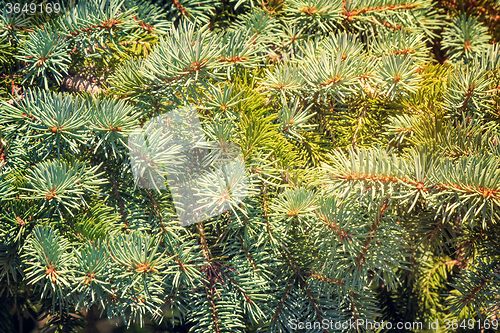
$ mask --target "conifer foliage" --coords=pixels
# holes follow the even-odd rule
[[[26,7],[1,0],[0,27],[0,286],[0,332],[95,332],[95,321],[102,317],[122,326],[144,326],[152,332],[295,332],[372,331],[368,326],[329,326],[323,323],[367,321],[441,323],[468,323],[445,331],[471,330],[493,331],[500,320],[500,96],[500,49],[484,22],[499,20],[457,5],[428,0],[273,0],[267,1],[241,0],[110,0],[64,1],[56,8],[49,1]],[[181,165],[200,178],[192,192],[212,215],[200,222],[182,226],[179,218],[184,209],[175,199],[178,184],[167,176]],[[179,132],[192,125],[186,121],[166,136],[157,118],[192,110],[199,116],[205,139],[186,154],[183,142],[173,140]],[[235,152],[243,156],[240,165],[225,164]],[[198,163],[218,170],[206,175],[194,166]],[[84,88],[77,91],[66,83],[80,81]]]

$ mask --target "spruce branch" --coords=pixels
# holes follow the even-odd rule
[[[52,304],[54,309],[58,302],[60,314],[62,311],[63,305],[65,305],[65,310],[68,311],[68,301],[65,297],[69,292],[73,276],[72,263],[73,259],[68,250],[70,245],[68,241],[60,235],[58,231],[51,228],[43,227],[36,227],[27,241],[26,250],[22,257],[26,259],[27,268],[26,269],[27,274],[26,277],[31,284],[35,284],[35,287],[42,290],[41,297],[48,296],[52,298]]]
[[[101,147],[104,151],[106,157],[111,156],[107,154],[110,150],[114,157],[121,156],[128,146],[126,138],[137,129],[137,121],[140,115],[133,107],[123,102],[105,98],[101,99],[94,98],[88,100],[86,108],[90,111],[90,128],[93,132],[93,137],[89,144],[94,147],[94,153]]]
[[[497,283],[497,276],[499,268],[499,264],[497,260],[487,259],[479,259],[476,264],[466,270],[461,277],[455,280],[453,285],[456,289],[456,292],[448,297],[448,302],[452,313],[457,314],[464,312],[466,316],[472,314],[478,314],[479,318],[484,318],[481,312],[488,307],[488,303],[492,301],[491,296],[482,292],[486,288],[491,284]]]
[[[473,55],[480,54],[486,50],[488,41],[490,37],[487,33],[487,28],[477,21],[477,18],[461,15],[453,20],[451,26],[444,29],[442,46],[447,49],[447,55],[452,62],[461,59],[469,60],[475,56]]]
[[[310,113],[308,112],[312,105],[311,105],[303,110],[299,110],[299,99],[297,98],[288,102],[283,99],[281,104],[283,105],[281,110],[278,114],[278,121],[280,125],[280,130],[284,133],[286,138],[290,138],[296,140],[302,141],[305,138],[299,133],[303,132],[310,131],[317,126],[316,125],[308,124],[308,120],[312,118],[316,113]]]
[[[98,192],[99,186],[105,183],[105,179],[99,178],[103,173],[97,173],[100,166],[88,167],[84,163],[76,162],[71,165],[68,163],[57,161],[45,161],[38,164],[32,169],[26,177],[28,187],[19,189],[29,192],[33,195],[23,194],[21,198],[42,201],[40,209],[46,208],[53,209],[61,215],[63,210],[73,215],[72,209],[76,209],[82,205],[87,207],[87,202],[83,196],[90,193],[94,193]]]
[[[457,66],[450,76],[450,84],[446,92],[444,107],[451,115],[461,112],[480,110],[486,107],[486,105],[488,98],[488,93],[490,93],[490,88],[488,84],[487,72],[483,69],[479,67],[461,66]]]
[[[74,331],[86,321],[88,330],[97,311],[116,323],[122,321],[129,327],[152,320],[150,327],[198,332],[295,331],[293,323],[359,320],[415,322],[429,319],[498,316],[498,234],[500,137],[498,132],[499,48],[485,42],[486,31],[472,16],[443,15],[442,4],[426,0],[364,0],[327,2],[322,0],[224,1],[167,0],[148,3],[143,0],[80,1],[57,15],[29,16],[0,13],[0,66],[7,71],[0,89],[0,202],[0,293],[7,299],[0,312],[0,331],[29,313],[48,322],[44,330]],[[60,81],[69,66],[73,75],[84,70],[107,67],[99,93],[54,92],[72,80]],[[190,207],[204,219],[196,225],[180,226]],[[449,64],[432,64],[433,57],[439,58],[441,45],[449,53]],[[39,66],[33,53],[47,51],[47,67]],[[317,332],[330,331],[315,324],[305,330]],[[28,310],[29,298],[38,307]],[[199,206],[185,204],[192,198]],[[442,295],[448,295],[449,311]]]
[[[290,98],[297,94],[301,94],[304,83],[305,83],[300,71],[300,67],[289,62],[282,62],[284,63],[279,63],[274,67],[272,73],[269,69],[265,69],[266,73],[266,77],[259,82],[262,87],[269,92],[270,101],[274,101],[279,96],[283,101]]]
[[[97,46],[109,52],[109,48],[107,42],[113,43],[116,48],[120,49],[116,41],[119,31],[128,24],[134,24],[132,18],[133,9],[123,10],[123,0],[99,0],[95,3],[79,2],[64,15],[60,17],[56,25],[72,43],[76,49],[84,54],[88,55],[95,52]]]
[[[377,80],[381,86],[384,95],[388,97],[390,100],[402,96],[407,97],[409,93],[415,93],[421,80],[421,79],[416,73],[416,69],[412,58],[407,56],[398,55],[396,56],[391,54],[387,57],[383,57],[380,62],[379,73],[378,71]]]
[[[342,12],[341,1],[339,0],[333,2],[324,0],[310,0],[306,1],[302,0],[292,0],[286,2],[284,9],[289,17],[290,23],[303,27],[304,30],[308,32],[328,32],[333,30],[341,22]]]
[[[48,78],[50,73],[58,85],[63,79],[61,72],[67,74],[67,69],[70,62],[70,58],[68,54],[68,44],[61,35],[49,28],[45,28],[34,32],[30,33],[27,40],[21,44],[22,48],[20,55],[18,59],[24,61],[28,64],[26,77],[24,79],[23,83],[31,79],[28,83],[32,84],[35,79],[38,79],[45,88],[48,89]]]

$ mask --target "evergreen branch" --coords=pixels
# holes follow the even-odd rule
[[[488,285],[494,281],[496,274],[500,273],[499,262],[494,260],[479,260],[478,265],[475,265],[471,268],[466,269],[462,276],[456,280],[456,284],[452,285],[457,289],[457,294],[452,296],[449,301],[451,310],[454,314],[462,310],[463,308],[471,306],[473,307],[468,311],[475,310],[478,316],[482,317],[480,310],[487,301],[488,297],[487,294],[482,292]]]
[[[426,238],[427,240],[431,241],[435,238],[437,230],[443,225],[444,221],[445,220],[441,220],[433,227],[430,233]]]
[[[327,281],[325,282],[341,285],[345,285],[345,282],[333,279],[328,278],[324,276],[319,275],[314,273],[311,273],[310,276],[314,278],[323,281]]]
[[[158,203],[155,199],[151,191],[147,191],[147,192],[149,195],[149,197],[153,205],[153,209],[155,214],[158,216],[160,223],[162,227],[162,231],[165,232],[166,232],[163,222],[163,219],[161,214],[158,208]],[[179,260],[177,259],[173,259],[177,262]],[[183,269],[182,264],[180,268]]]
[[[30,85],[36,79],[40,79],[40,81],[47,90],[48,88],[48,82],[47,78],[50,73],[58,85],[62,79],[61,71],[66,74],[70,59],[68,55],[68,44],[55,32],[47,28],[29,34],[29,39],[22,43],[22,49],[21,54],[17,59],[25,61],[28,65],[27,69],[27,74],[23,82],[26,82],[31,76]]]
[[[361,250],[361,252],[357,259],[356,264],[356,266],[361,266],[364,262],[364,258],[366,255],[368,251],[368,247],[370,243],[373,239],[373,235],[378,227],[385,212],[388,207],[388,198],[386,197],[382,203],[375,219],[372,223],[372,225],[368,232],[368,237],[366,238]]]
[[[350,294],[350,310],[351,310],[353,314],[353,318],[356,323],[359,318],[356,309],[356,303],[354,301],[354,295],[351,291]]]
[[[248,304],[252,304],[255,302],[250,298],[249,293],[248,293],[232,278],[224,271],[222,269],[221,273],[230,281],[232,285],[234,285],[239,292],[240,294],[244,296],[245,300]]]
[[[301,287],[306,293],[311,304],[319,321],[319,322],[323,322],[323,317],[322,313],[319,308],[314,297],[311,292],[306,283],[303,279],[299,279]],[[328,331],[324,328],[322,328],[322,331],[328,333]]]
[[[465,15],[461,15],[454,19],[449,27],[445,28],[443,35],[443,46],[448,49],[447,56],[449,56],[451,60],[457,60],[463,58],[467,60],[473,58],[475,54],[479,54],[486,50],[489,37],[487,34],[487,28],[478,22],[477,23],[477,18],[469,17]]]
[[[406,4],[388,5],[384,5],[376,7],[367,7],[358,9],[354,9],[347,11],[342,12],[342,15],[346,16],[346,20],[352,21],[356,19],[353,17],[370,12],[385,12],[390,11],[409,10],[419,8],[421,8],[421,6],[417,4],[413,3],[408,3]]]
[[[352,144],[353,147],[357,145],[357,134],[361,125],[362,125],[363,119],[366,114],[367,108],[366,104],[364,107],[363,105],[363,109],[362,113],[358,119],[358,123],[357,124],[353,135]]]
[[[467,87],[467,91],[465,95],[465,98],[463,104],[460,108],[459,111],[465,111],[468,105],[470,99],[474,91],[476,83],[474,81],[471,88],[471,86]]]
[[[198,229],[198,233],[200,238],[200,243],[202,246],[203,253],[204,257],[207,262],[210,262],[210,253],[206,239],[204,230],[203,223],[201,222],[197,224]]]
[[[214,299],[214,288],[210,288],[210,292],[209,293],[206,287],[205,287],[207,298],[211,306],[213,319],[214,320],[213,325],[214,328],[216,333],[220,333],[220,329],[219,325],[217,312]]]
[[[261,271],[260,270],[257,266],[254,259],[248,250],[248,249],[249,248],[245,247],[244,242],[241,236],[239,235],[238,234],[238,238],[240,242],[241,246],[245,253],[245,255],[252,266],[255,270],[257,272]]]
[[[295,281],[296,277],[296,275],[292,275],[287,282],[287,288],[285,289],[277,308],[274,312],[271,322],[276,322],[282,310],[287,299],[291,289],[293,285],[292,281]]]
[[[266,230],[270,239],[274,239],[274,234],[272,229],[271,228],[268,213],[267,193],[267,184],[264,184],[263,189],[263,193],[262,200],[264,216],[266,224]]]
[[[128,327],[152,317],[156,329],[168,317],[167,330],[202,332],[256,331],[287,332],[313,321],[307,331],[325,331],[323,320],[411,321],[498,316],[498,234],[500,215],[500,154],[498,128],[499,45],[488,45],[486,28],[469,13],[479,12],[481,23],[488,10],[442,11],[443,4],[425,0],[412,1],[244,0],[233,1],[185,0],[156,1],[157,5],[141,0],[98,0],[91,2],[79,1],[56,15],[0,14],[0,65],[5,81],[0,89],[0,155],[0,293],[6,291],[5,304],[0,304],[0,331],[9,333],[38,311],[47,322],[46,330],[94,329],[95,309],[105,310],[109,320],[123,320]],[[175,193],[177,185],[163,177],[176,172],[199,179],[193,194],[215,216],[189,229],[178,225],[187,208]],[[53,93],[85,70],[108,67],[98,84],[107,89],[103,95]],[[183,128],[192,133],[199,124],[188,121],[181,105],[194,105],[202,111],[203,144],[195,136],[183,145],[172,142]],[[203,156],[183,149],[192,144],[211,151]],[[218,171],[199,176],[195,162]],[[441,50],[449,57],[446,64],[431,65],[433,57],[444,61]],[[168,136],[162,123],[178,123]],[[81,309],[86,316],[69,312],[69,306]],[[241,161],[227,165],[237,154]],[[449,295],[446,310],[443,294]],[[71,66],[71,78],[64,74]]]
[[[128,227],[129,223],[127,219],[127,212],[125,211],[125,207],[121,197],[115,177],[111,170],[106,166],[105,165],[105,169],[108,173],[108,176],[113,189],[113,193],[119,209],[120,215],[124,224]]]

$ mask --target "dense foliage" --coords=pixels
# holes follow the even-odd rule
[[[2,0],[0,18],[0,303],[0,331],[95,332],[99,316],[130,326],[147,324],[150,332],[331,332],[336,328],[315,327],[300,329],[295,323],[373,321],[439,323],[442,331],[467,331],[471,326],[446,327],[445,322],[473,323],[476,330],[492,331],[500,316],[500,96],[500,46],[496,44],[498,15],[496,3],[468,1],[394,0],[222,0],[218,1],[194,0],[96,0],[63,2],[58,13],[44,1],[32,14],[21,5],[17,13]],[[183,154],[150,122],[175,110],[196,110],[214,160],[226,155],[230,142],[241,152],[246,170],[244,175],[228,167],[199,183],[198,197],[215,211],[225,205],[231,209],[188,227],[180,224],[171,181],[163,178],[164,187],[139,186],[136,174],[164,177],[166,164],[197,157]],[[133,147],[128,140],[142,130],[147,138]],[[354,331],[351,325],[339,330]]]

